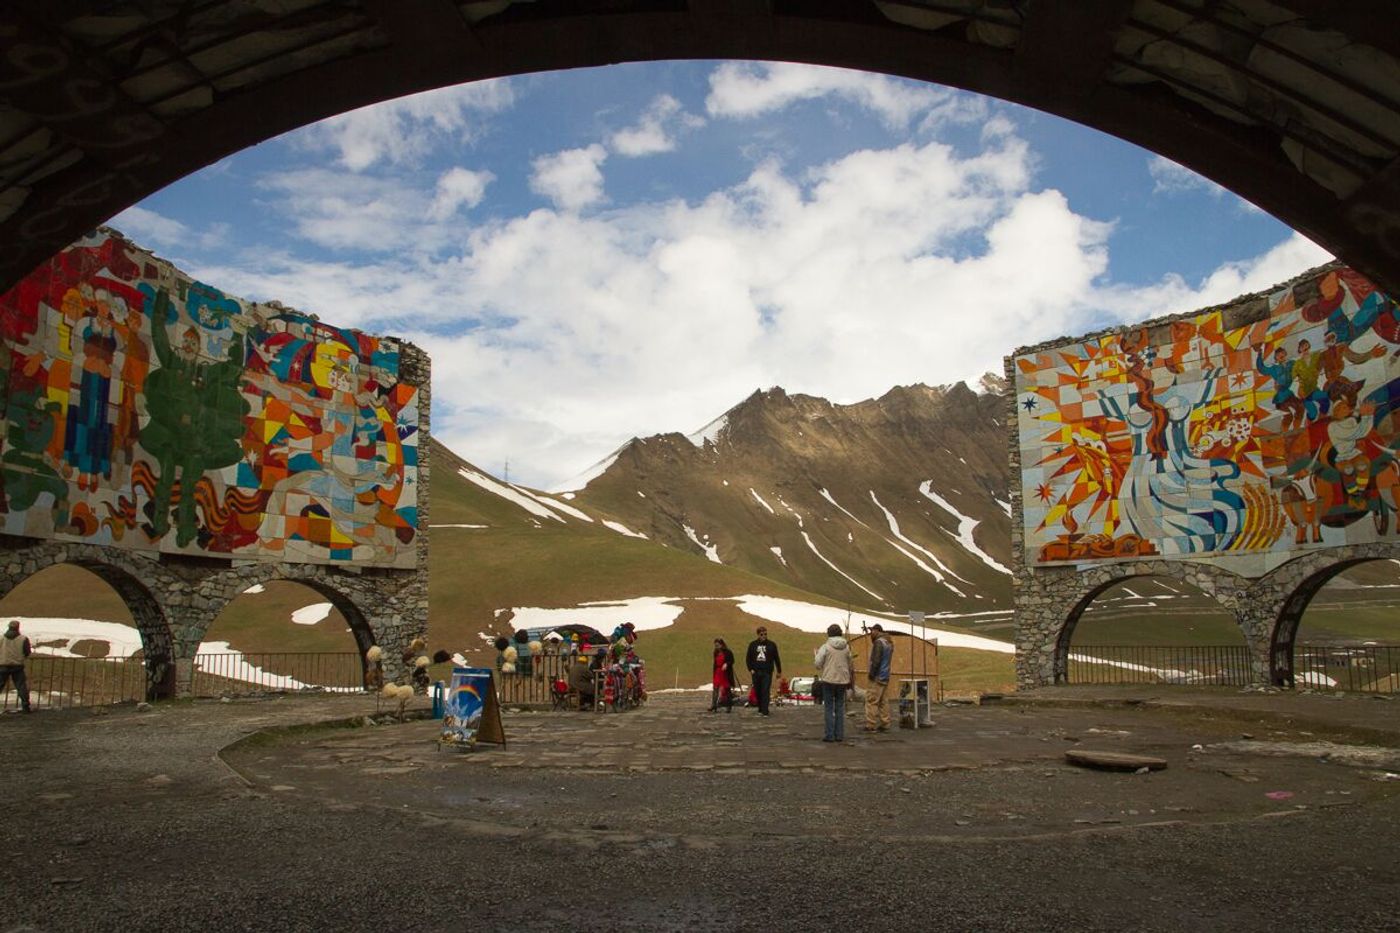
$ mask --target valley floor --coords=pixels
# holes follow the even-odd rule
[[[820,710],[810,706],[711,714],[701,694],[660,695],[641,710],[623,714],[506,712],[507,747],[436,751],[432,722],[352,728],[316,724],[375,712],[373,698],[326,697],[192,703],[0,717],[0,887],[0,930],[830,929],[1208,929],[1394,930],[1400,893],[1400,729],[1396,703],[1379,699],[1155,689],[1048,692],[995,705],[936,708],[934,728],[867,735],[850,719],[845,744],[821,743]],[[1067,748],[1090,748],[1160,755],[1170,767],[1150,774],[1091,772],[1066,765]]]

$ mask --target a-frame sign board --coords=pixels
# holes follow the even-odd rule
[[[499,703],[494,682],[494,672],[488,668],[454,668],[445,705],[439,744],[470,748],[480,740],[505,746],[506,740]]]

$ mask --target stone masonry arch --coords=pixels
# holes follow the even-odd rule
[[[1016,580],[1018,612],[1016,635],[1017,650],[1016,662],[1018,683],[1023,686],[1035,686],[1066,681],[1070,644],[1074,629],[1086,608],[1108,588],[1128,580],[1152,576],[1168,578],[1193,587],[1208,595],[1236,618],[1249,649],[1256,676],[1261,677],[1267,670],[1269,627],[1258,625],[1243,608],[1248,601],[1249,581],[1230,571],[1202,563],[1155,560],[1135,563],[1101,566],[1082,571],[1072,568],[1039,569],[1033,574],[1022,572]]]
[[[420,575],[366,568],[359,571],[331,567],[257,562],[221,569],[202,578],[193,600],[192,622],[185,627],[179,679],[182,690],[187,690],[193,675],[193,658],[206,632],[223,610],[250,586],[276,581],[288,581],[303,584],[326,598],[344,616],[354,636],[361,658],[371,645],[379,645],[384,652],[382,661],[386,680],[395,680],[408,673],[403,667],[402,655],[414,638],[426,636],[426,579]]]
[[[1322,587],[1334,577],[1349,568],[1373,560],[1400,559],[1400,542],[1379,542],[1338,548],[1325,552],[1304,554],[1282,565],[1255,582],[1251,588],[1246,612],[1253,617],[1251,623],[1269,633],[1269,659],[1267,682],[1280,686],[1292,686],[1294,681],[1293,651],[1298,628],[1306,608]]]
[[[172,623],[172,607],[180,602],[180,594],[188,590],[190,581],[187,577],[159,561],[138,554],[99,546],[54,542],[32,543],[0,535],[0,599],[38,572],[60,564],[71,564],[92,572],[114,589],[130,611],[141,638],[145,660],[148,700],[176,695],[176,665],[178,638]]]
[[[0,82],[7,98],[0,123],[0,291],[85,231],[191,171],[260,141],[326,117],[410,93],[506,75],[647,60],[736,58],[830,65],[908,77],[987,94],[1068,118],[1141,145],[1232,189],[1386,285],[1400,292],[1400,142],[1395,68],[1400,52],[1391,8],[1381,0],[1274,0],[1269,4],[1155,3],[1144,0],[1038,0],[1032,3],[923,3],[876,0],[609,0],[454,2],[450,0],[350,0],[312,4],[29,2],[0,3]]]

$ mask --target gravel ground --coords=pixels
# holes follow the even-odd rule
[[[1293,742],[1324,740],[1315,731],[1219,711],[1060,709],[946,711],[937,728],[913,736],[863,736],[835,748],[812,740],[815,710],[780,711],[771,723],[750,715],[707,717],[678,702],[619,717],[507,715],[510,747],[457,754],[431,750],[432,724],[291,731],[230,745],[259,730],[364,713],[366,702],[289,700],[230,704],[176,704],[145,712],[60,713],[0,719],[0,930],[103,930],[792,929],[917,927],[938,930],[1227,930],[1392,930],[1400,928],[1400,784],[1377,769],[1276,753]],[[1172,767],[1149,776],[1072,770],[1061,762],[1063,748],[1092,742],[1166,753]],[[632,757],[598,768],[589,737]],[[947,749],[978,748],[976,767],[950,761]],[[542,765],[531,744],[565,758]],[[1264,797],[1279,787],[1295,793],[1285,801]]]

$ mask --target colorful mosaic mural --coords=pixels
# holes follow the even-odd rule
[[[244,302],[188,277],[108,230],[72,245],[0,298],[0,369],[5,425],[0,450],[0,531],[13,535],[62,539],[190,555],[413,567],[417,518],[418,389],[399,380],[401,346],[396,341],[335,327],[281,307]]]
[[[1269,296],[1182,319],[1019,355],[1014,359],[1019,425],[1023,514],[1027,564],[1110,561],[1162,556],[1224,560],[1243,575],[1261,575],[1302,549],[1400,539],[1400,411],[1400,314],[1394,301],[1353,270],[1332,267],[1317,272]]]

